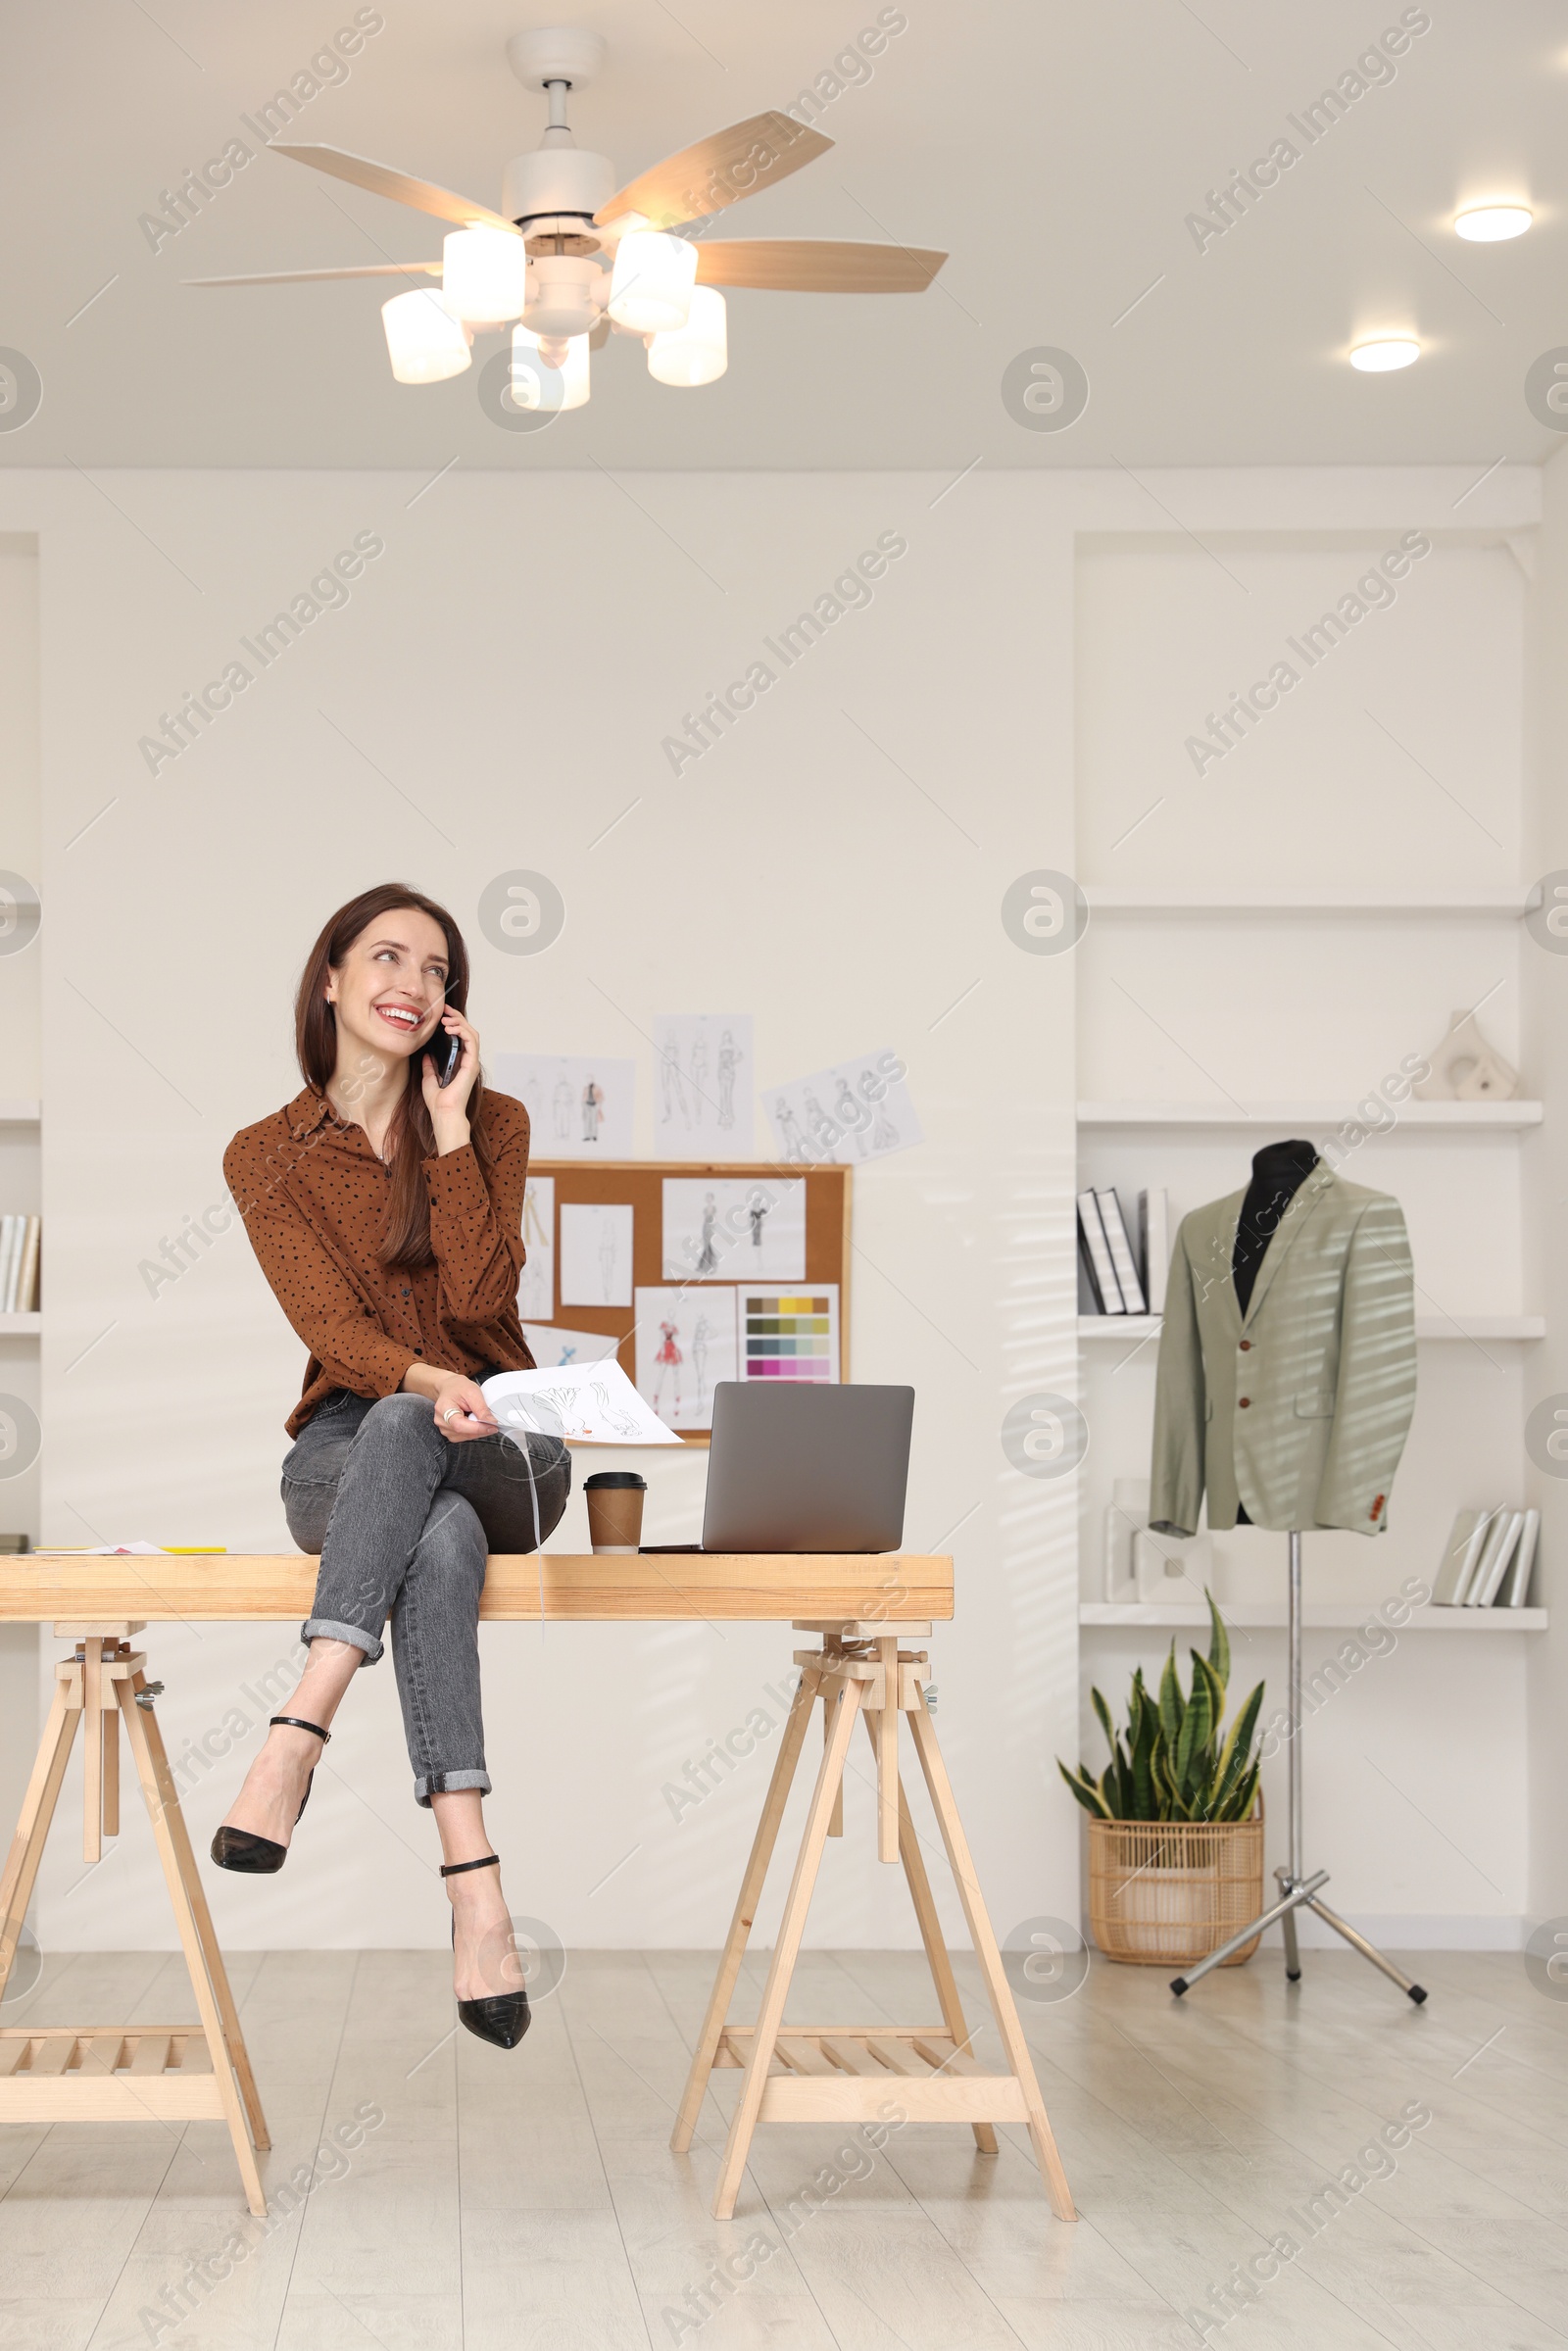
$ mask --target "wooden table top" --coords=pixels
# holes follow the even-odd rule
[[[492,1554],[479,1613],[487,1621],[765,1621],[872,1619],[887,1623],[950,1619],[955,1615],[952,1556],[902,1554]],[[309,1615],[318,1561],[303,1554],[91,1555],[39,1552],[0,1558],[0,1622],[112,1620],[302,1620]]]

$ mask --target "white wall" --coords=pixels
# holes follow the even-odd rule
[[[565,934],[538,960],[506,957],[475,938],[475,1010],[487,1047],[633,1053],[649,1074],[648,1018],[663,1008],[754,1008],[763,1075],[783,1078],[884,1042],[905,1054],[928,1142],[857,1179],[854,1376],[913,1379],[920,1396],[907,1542],[956,1554],[958,1622],[934,1638],[943,1734],[997,1923],[1076,1914],[1078,1826],[1053,1763],[1079,1745],[1077,1497],[1009,1470],[997,1432],[1011,1399],[1077,1381],[1071,1204],[1080,992],[1088,1004],[1102,933],[1077,957],[1019,955],[998,919],[1005,885],[1039,864],[1111,880],[1110,842],[1186,760],[1140,669],[1112,681],[1130,732],[1075,735],[1075,661],[1102,534],[1145,535],[1161,509],[1125,476],[745,477],[465,476],[368,475],[117,475],[113,507],[79,479],[14,476],[0,487],[0,528],[38,529],[43,547],[48,1284],[44,1535],[286,1546],[274,1479],[301,1356],[237,1234],[153,1300],[136,1269],[184,1217],[220,1198],[226,1138],[292,1092],[286,1001],[322,913],[368,880],[397,871],[471,915],[485,881],[516,864],[550,872],[567,898]],[[494,1833],[514,1903],[579,1944],[713,1943],[722,1932],[766,1769],[763,1756],[676,1826],[661,1788],[775,1684],[793,1643],[784,1628],[487,1628]],[[444,1931],[430,1825],[410,1803],[389,1667],[355,1693],[287,1873],[264,1888],[211,1879],[220,1934],[237,1944],[438,1943]],[[1158,502],[1199,534],[1266,533],[1258,612],[1182,643],[1196,720],[1283,618],[1296,625],[1384,533],[1448,527],[1468,476],[1418,472],[1161,476]],[[1480,628],[1507,823],[1517,827],[1518,590],[1496,533],[1531,520],[1535,482],[1502,472],[1466,505],[1468,547],[1446,547],[1426,621],[1375,614],[1365,660],[1422,702],[1423,679],[1464,674]],[[1504,1839],[1494,1895],[1454,1856],[1360,1837],[1370,1682],[1324,1720],[1312,1820],[1345,1908],[1483,1936],[1525,1907],[1523,1851]],[[1281,778],[1316,780],[1327,825],[1215,768],[1147,870],[1185,880],[1255,871],[1238,827],[1259,825],[1276,878],[1332,877],[1382,770],[1335,766],[1335,727],[1314,714]],[[1443,1712],[1469,1691],[1478,1807],[1523,1814],[1522,1660],[1514,1640],[1384,1664],[1374,1732],[1418,1779],[1454,1740]],[[1292,1047],[1314,1091],[1362,1090],[1430,1001],[1435,1034],[1469,970],[1430,942],[1407,969],[1402,933],[1378,977],[1323,980],[1324,1019],[1293,1006]],[[239,1711],[252,1727],[189,1798],[193,1835],[205,1840],[255,1742],[256,1676],[289,1653],[291,1629],[195,1626],[153,1636],[172,1749]],[[149,778],[135,741],[362,529],[387,542],[344,611],[326,614],[179,761]],[[909,541],[875,592],[677,782],[660,741],[886,529]],[[168,1940],[145,1839],[135,1826],[87,1880],[62,1837],[42,1889],[43,1940],[88,1946]],[[828,1873],[813,1931],[848,1943],[912,1939],[896,1887],[855,1848]],[[1447,1507],[1418,1490],[1472,1428],[1473,1395],[1440,1375],[1429,1452],[1414,1446],[1397,1500],[1413,1531]],[[1183,1091],[1103,1023],[1098,995],[1080,1048],[1098,1089]],[[1095,1402],[1091,1470],[1141,1467],[1140,1406]],[[702,1462],[662,1465],[655,1530],[671,1540],[696,1529]],[[1369,876],[1420,829],[1403,800],[1368,841]],[[1239,1067],[1266,1050],[1267,1022],[1235,1033],[1207,1006]],[[1227,1158],[1190,1173],[1197,1200],[1240,1181]],[[1475,878],[1443,839],[1427,844],[1434,878]],[[1225,957],[1204,940],[1194,954],[1221,986]],[[1473,773],[1482,739],[1445,747]]]
[[[1563,747],[1568,706],[1563,651],[1568,641],[1568,451],[1543,467],[1544,509],[1532,617],[1528,873],[1543,876],[1568,869],[1568,763]],[[1530,1912],[1536,1923],[1568,1915],[1568,1646],[1560,1635],[1531,1650],[1529,1691],[1530,1756],[1528,1805],[1533,1860]],[[1568,1397],[1568,1253],[1563,1245],[1565,1204],[1568,1200],[1568,1146],[1560,1126],[1548,1119],[1527,1155],[1527,1245],[1532,1278],[1540,1285],[1549,1335],[1533,1358],[1522,1405],[1527,1412],[1550,1396]],[[1526,1046],[1550,1099],[1559,1100],[1568,1075],[1568,959],[1531,939],[1523,963]],[[1559,1611],[1568,1608],[1568,1482],[1534,1471],[1531,1498],[1544,1512],[1540,1596]]]

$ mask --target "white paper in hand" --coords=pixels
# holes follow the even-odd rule
[[[482,1392],[504,1433],[546,1434],[564,1438],[568,1445],[680,1445],[681,1439],[657,1416],[613,1358],[602,1361],[498,1374],[482,1383]]]

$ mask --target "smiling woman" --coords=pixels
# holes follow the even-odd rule
[[[352,900],[324,926],[306,964],[296,1003],[296,1049],[306,1087],[285,1109],[239,1134],[225,1154],[224,1171],[270,1287],[310,1353],[281,1480],[289,1530],[303,1550],[321,1554],[313,1611],[302,1630],[310,1659],[211,1848],[219,1866],[255,1875],[279,1870],[336,1709],[360,1666],[378,1660],[388,1620],[416,1800],[434,1811],[451,1885],[459,2017],[477,2035],[512,2048],[528,2026],[527,1999],[481,1811],[491,1783],[484,1764],[476,1620],[489,1550],[535,1550],[560,1520],[569,1490],[569,1460],[559,1439],[502,1437],[478,1383],[488,1372],[532,1366],[515,1308],[530,1127],[522,1104],[483,1088],[478,1037],[466,1016],[470,967],[454,918],[419,892],[388,883]]]

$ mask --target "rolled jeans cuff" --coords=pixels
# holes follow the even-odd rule
[[[334,1639],[364,1651],[364,1664],[368,1665],[378,1661],[384,1653],[384,1645],[380,1638],[365,1629],[326,1619],[313,1618],[302,1624],[300,1640],[307,1644],[317,1638]]]
[[[432,1793],[473,1789],[485,1794],[491,1792],[492,1783],[486,1770],[480,1769],[438,1772],[416,1776],[416,1801],[428,1809]]]

